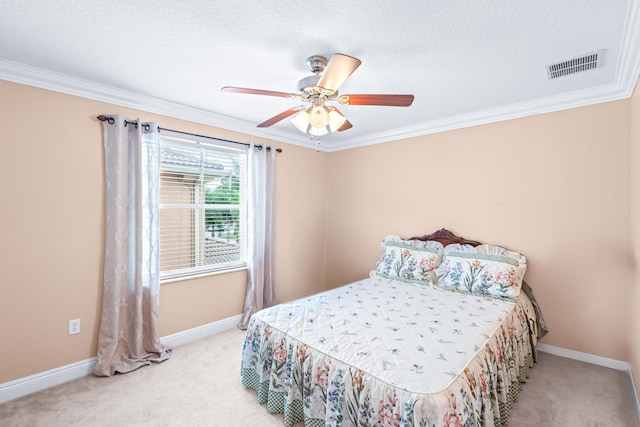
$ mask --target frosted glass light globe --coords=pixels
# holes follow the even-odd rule
[[[324,107],[320,106],[315,106],[311,111],[309,117],[309,122],[312,127],[319,128],[326,127],[329,122],[329,113]]]

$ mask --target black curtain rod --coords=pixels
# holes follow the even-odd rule
[[[160,127],[158,127],[158,132],[162,131],[166,131],[192,136],[224,142],[243,145],[248,147],[250,144],[242,142],[235,141],[218,138],[210,136],[169,129]],[[97,119],[101,121],[106,121],[110,124],[114,124],[115,120],[112,116],[98,115]],[[138,127],[138,122],[132,121],[127,121],[125,118],[124,122],[125,126],[129,124],[134,124]],[[264,147],[261,145],[257,144],[253,145],[260,150]],[[275,152],[281,153],[283,149],[277,148]],[[271,150],[271,146],[266,146],[267,151]],[[145,125],[145,130],[149,130],[149,126]]]

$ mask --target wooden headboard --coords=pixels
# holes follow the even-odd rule
[[[466,244],[476,246],[483,244],[481,242],[470,240],[457,236],[450,231],[443,228],[432,233],[428,235],[419,236],[415,237],[411,237],[410,240],[433,241],[438,241],[444,246],[451,244]]]

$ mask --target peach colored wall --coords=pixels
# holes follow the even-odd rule
[[[327,196],[326,170],[329,154],[296,146],[287,146],[287,153],[282,153],[277,165],[276,176],[277,185],[275,214],[276,218],[277,274],[279,285],[275,295],[279,302],[288,301],[310,295],[324,288],[324,272],[325,268]]]
[[[332,153],[328,165],[329,197],[326,284],[329,288],[366,276],[380,256],[379,243],[388,233],[408,237],[446,227],[459,235],[522,252],[528,259],[527,279],[542,307],[550,332],[543,343],[620,360],[629,360],[629,321],[628,290],[632,265],[630,234],[629,100],[625,100],[436,134]]]
[[[102,125],[94,118],[100,114],[122,114],[128,117],[159,121],[163,127],[248,142],[250,136],[162,116],[12,83],[0,80],[0,247],[2,255],[0,259],[0,335],[3,351],[0,366],[0,384],[96,356],[98,323],[100,314],[104,223],[104,175],[102,137]],[[257,143],[268,143],[283,148],[284,152],[277,155],[276,194],[278,264],[278,289],[280,301],[323,290],[326,214],[326,153],[318,153],[313,150],[254,138]],[[161,285],[159,331],[164,336],[240,314],[243,306],[247,272],[241,271]],[[68,336],[68,320],[81,318],[81,334]]]
[[[529,260],[527,278],[541,303],[552,333],[543,342],[571,349],[631,362],[637,375],[639,352],[638,329],[631,330],[629,319],[638,324],[638,314],[628,313],[639,304],[638,277],[631,283],[633,257],[630,246],[640,247],[640,236],[631,237],[631,207],[640,205],[629,193],[640,185],[640,178],[630,172],[640,166],[638,125],[629,127],[630,117],[637,124],[640,109],[637,92],[633,99],[332,153],[319,153],[305,148],[275,143],[285,149],[278,157],[276,182],[278,301],[294,299],[365,276],[379,257],[379,242],[386,234],[414,235],[446,227],[459,234],[521,251]],[[101,125],[93,118],[104,112],[158,121],[165,127],[243,141],[251,139],[247,135],[16,84],[0,81],[0,193],[3,199],[0,209],[0,270],[0,335],[10,352],[4,352],[0,369],[0,384],[95,356],[101,293],[104,191]],[[161,285],[160,334],[164,336],[241,313],[247,273],[241,271]],[[67,336],[67,320],[81,318],[82,334]],[[627,302],[633,283],[634,301]]]
[[[631,312],[630,319],[631,330],[630,335],[631,356],[630,363],[636,388],[636,393],[640,396],[640,272],[638,268],[640,264],[640,84],[637,84],[635,91],[631,99],[630,117],[631,139],[631,202],[632,206],[631,213],[631,219],[633,254],[634,267],[630,289],[629,307]]]

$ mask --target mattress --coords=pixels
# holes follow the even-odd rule
[[[464,425],[501,425],[506,423],[508,411],[535,356],[535,310],[524,292],[513,302],[465,294],[373,276],[345,286],[260,311],[253,316],[247,330],[242,357],[241,375],[243,384],[257,390],[259,403],[265,403],[269,412],[284,413],[285,426],[302,421],[308,426],[393,425],[437,426]]]

